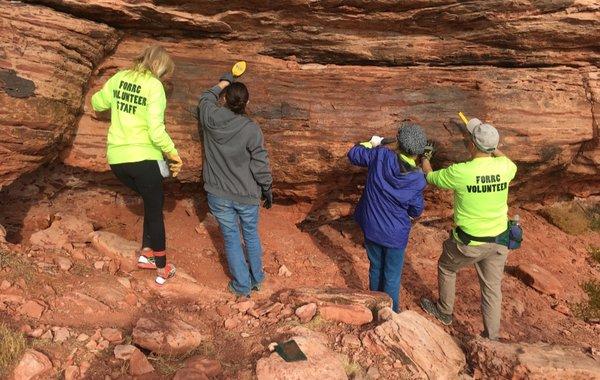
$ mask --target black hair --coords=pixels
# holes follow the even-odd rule
[[[249,94],[246,86],[242,83],[238,82],[234,82],[225,88],[225,92],[226,106],[232,111],[237,114],[245,114],[245,108],[249,98]]]

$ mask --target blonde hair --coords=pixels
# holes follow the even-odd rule
[[[158,79],[165,76],[171,75],[174,71],[175,66],[173,61],[165,49],[161,46],[157,45],[146,47],[141,54],[134,59],[132,70],[139,73],[144,73],[149,71],[151,73]]]

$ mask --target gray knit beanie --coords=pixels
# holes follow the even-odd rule
[[[397,132],[397,139],[399,147],[403,152],[409,155],[414,156],[422,154],[427,143],[427,138],[422,128],[418,125],[409,121],[403,121]]]

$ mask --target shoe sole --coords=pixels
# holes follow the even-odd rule
[[[156,264],[148,259],[148,257],[142,255],[138,257],[137,266],[138,268],[143,269],[157,269]]]
[[[140,269],[157,269],[157,268],[155,264],[143,263],[138,263],[137,266]]]
[[[176,273],[176,269],[174,266],[173,269],[168,273],[167,277],[157,276],[155,280],[155,283],[160,286],[164,285],[167,281],[168,280],[174,277]]]

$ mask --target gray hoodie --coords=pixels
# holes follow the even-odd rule
[[[219,105],[218,100],[221,89],[218,85],[201,94],[197,108],[200,134],[203,138],[203,148],[204,152],[203,171],[204,189],[210,194],[244,204],[260,204],[261,189],[268,190],[272,184],[272,178],[267,151],[264,147],[263,135],[260,127],[246,116],[237,114],[225,107]]]

